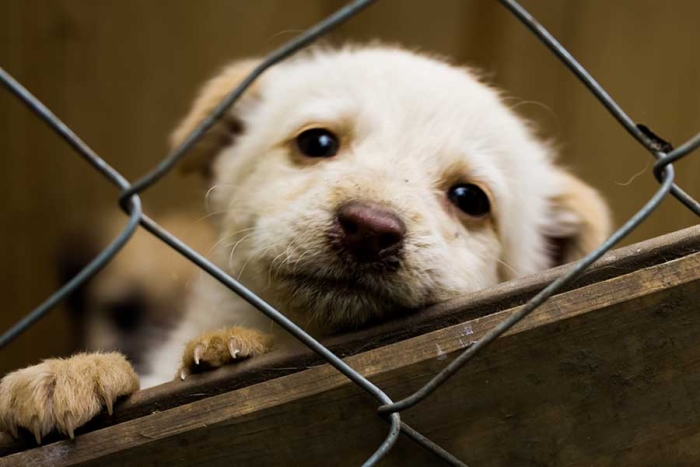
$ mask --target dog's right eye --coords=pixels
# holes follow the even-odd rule
[[[466,183],[468,184],[459,184],[451,187],[448,193],[448,198],[461,210],[470,216],[477,218],[487,215],[491,209],[489,199],[483,189],[474,184]]]
[[[325,129],[319,128],[307,130],[299,134],[296,139],[297,145],[301,153],[309,157],[318,158],[325,158],[334,156],[338,152],[339,146],[338,138],[331,132]]]

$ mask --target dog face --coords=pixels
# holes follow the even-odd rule
[[[147,350],[164,341],[170,331],[179,321],[184,311],[187,293],[199,270],[196,266],[147,232],[138,229],[125,246],[101,272],[69,297],[68,306],[77,349],[95,351],[118,350],[127,356],[137,369],[146,371],[144,357]],[[115,211],[108,213],[89,229],[72,232],[65,240],[59,253],[57,265],[61,284],[72,278],[114,238],[123,230],[125,221],[124,213]],[[182,211],[158,217],[158,222],[197,250],[206,253],[214,242],[213,228],[198,213]]]
[[[398,49],[371,47],[333,51],[317,50],[268,70],[230,113],[201,142],[189,164],[211,174],[210,201],[222,214],[218,261],[233,275],[302,325],[320,334],[353,327],[399,310],[412,309],[454,297],[581,256],[604,239],[609,230],[608,210],[595,192],[554,165],[548,147],[535,139],[526,125],[503,104],[497,92],[478,80],[471,71]],[[254,61],[236,63],[206,85],[189,116],[174,135],[177,144],[255,65]]]

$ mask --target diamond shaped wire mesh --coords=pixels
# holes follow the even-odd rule
[[[636,124],[568,51],[521,6],[513,0],[498,0],[508,10],[550,50],[588,89],[638,143],[656,159],[653,172],[660,184],[659,188],[640,210],[593,252],[574,264],[564,273],[480,339],[472,344],[420,389],[402,400],[395,401],[270,305],[156,223],[142,211],[139,195],[161,179],[182,159],[205,133],[239,98],[248,87],[266,70],[302,49],[363,10],[377,0],[357,0],[349,3],[305,32],[274,51],[222,100],[211,114],[153,170],[132,184],[93,151],[33,95],[0,67],[0,81],[7,90],[18,98],[80,155],[108,180],[120,189],[119,204],[128,216],[128,221],[122,232],[77,275],[0,337],[0,350],[8,344],[103,268],[128,241],[140,225],[243,298],[315,352],[379,402],[378,414],[391,424],[386,439],[363,465],[372,466],[388,453],[401,433],[407,436],[438,456],[449,465],[464,466],[463,462],[401,421],[400,412],[421,402],[487,346],[578,277],[591,265],[648,217],[669,194],[673,196],[695,214],[700,216],[700,204],[674,184],[674,163],[700,146],[700,133],[675,150],[643,125]]]

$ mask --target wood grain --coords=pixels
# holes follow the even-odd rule
[[[624,260],[617,251],[604,269],[624,272],[559,294],[511,330],[429,398],[404,414],[404,419],[472,465],[684,465],[700,463],[700,421],[695,410],[700,392],[700,348],[696,344],[700,326],[700,315],[694,312],[700,299],[700,254],[695,251],[630,272],[615,266]],[[71,441],[61,441],[0,458],[0,465],[330,465],[358,465],[380,443],[388,428],[375,414],[377,403],[328,365],[321,365],[160,411],[157,401],[177,396],[176,384],[165,385],[150,395],[150,413],[110,426],[97,427]],[[348,357],[346,361],[396,399],[418,388],[463,349],[515,310],[511,308],[406,338]],[[385,465],[432,465],[436,460],[404,439],[388,458]]]

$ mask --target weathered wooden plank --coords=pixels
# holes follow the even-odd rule
[[[700,422],[696,410],[700,390],[700,315],[696,311],[700,297],[700,253],[694,253],[570,290],[555,297],[494,344],[427,400],[406,412],[404,419],[472,465],[695,465],[700,463]],[[387,426],[375,415],[376,402],[327,365],[322,365],[125,421],[78,436],[75,441],[61,441],[0,459],[0,465],[292,465],[355,465],[368,456],[386,434]],[[415,390],[467,345],[514,311],[508,309],[394,342],[348,357],[346,361],[396,398]],[[434,462],[433,457],[403,439],[386,464],[425,465]],[[615,270],[619,257],[606,263],[605,269]],[[166,397],[165,388],[158,389],[159,397]]]
[[[491,289],[480,291],[460,299],[436,305],[419,313],[324,341],[337,355],[349,356],[477,317],[504,310],[523,303],[538,291],[565,271],[567,266],[562,266],[539,274],[502,284]],[[177,381],[137,393],[122,403],[112,417],[101,416],[79,432],[91,431],[163,410],[288,374],[322,363],[316,355],[303,349],[285,354],[272,353],[250,361],[227,367],[215,372],[191,377],[184,383]],[[700,225],[613,251],[601,259],[581,278],[567,289],[572,290],[585,285],[620,276],[640,268],[648,267],[686,255],[700,250]],[[7,433],[0,433],[0,456],[34,447],[32,436],[18,441],[12,440]],[[47,437],[46,442],[56,441],[59,437]]]

